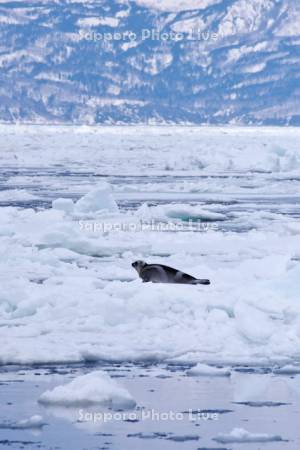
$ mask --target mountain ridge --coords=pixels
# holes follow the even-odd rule
[[[17,1],[0,3],[0,121],[8,123],[111,124],[145,124],[278,125],[300,125],[299,105],[300,31],[297,26],[300,21],[300,7],[291,0],[181,0],[175,3],[170,0],[70,1],[51,0],[47,1]],[[143,39],[143,29],[149,36]]]

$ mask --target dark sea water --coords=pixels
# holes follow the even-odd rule
[[[161,365],[105,365],[11,367],[2,367],[0,375],[0,397],[1,401],[0,426],[0,448],[11,448],[80,450],[87,449],[173,449],[242,449],[246,448],[265,449],[298,449],[300,444],[300,434],[298,425],[300,410],[300,377],[272,375],[267,368],[236,368],[230,377],[188,377],[183,371],[188,367],[181,367]],[[90,419],[92,410],[88,407],[79,407],[75,409],[45,407],[36,402],[40,394],[51,387],[70,381],[73,377],[99,368],[107,371],[123,385],[128,388],[138,403],[131,419],[116,420],[107,418],[107,422],[95,421],[79,422],[82,417]],[[280,436],[282,440],[278,442],[221,444],[213,440],[220,433],[227,433],[238,426],[254,433],[266,433]],[[21,419],[37,414],[41,415],[46,424],[38,429],[14,429],[12,424]],[[183,414],[173,421],[170,412]]]

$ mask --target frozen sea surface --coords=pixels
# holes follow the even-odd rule
[[[68,443],[71,433],[75,438],[72,448],[91,448],[120,448],[120,438],[129,435],[122,448],[150,448],[154,441],[159,448],[245,448],[239,440],[247,439],[267,448],[298,448],[299,440],[293,420],[299,414],[300,314],[300,129],[156,128],[30,127],[1,125],[0,130],[0,343],[0,356],[4,377],[0,392],[7,404],[1,417],[2,425],[12,425],[40,414],[49,425],[40,427],[41,438],[35,438],[27,431],[0,427],[0,445],[38,445],[55,446],[54,434],[61,433]],[[184,410],[198,408],[197,397],[201,399],[200,410],[233,410],[222,414],[217,422],[209,421],[198,426],[189,422],[145,426],[143,421],[122,421],[97,442],[93,433],[87,434],[65,410],[51,414],[37,403],[40,394],[52,385],[65,383],[72,374],[117,367],[125,371],[121,378],[139,407]],[[148,285],[141,283],[131,265],[136,258],[171,265],[198,277],[211,279],[211,286]],[[231,377],[189,376],[188,372],[196,363],[231,369]],[[101,211],[101,187],[104,181],[111,186],[111,197],[105,204],[119,207]],[[24,415],[11,404],[28,395]],[[259,388],[256,396],[246,390],[253,384]],[[281,415],[281,411],[290,413],[289,425]],[[235,395],[235,382],[245,394]],[[285,386],[277,396],[278,379]],[[265,395],[264,382],[272,390]],[[145,366],[152,372],[145,377]]]
[[[129,128],[45,127],[1,126],[1,187],[0,230],[1,248],[0,335],[1,339],[0,358],[1,363],[56,363],[105,360],[122,361],[158,361],[267,364],[279,366],[300,360],[300,305],[299,301],[300,249],[300,129]],[[198,277],[211,279],[211,286],[144,285],[130,265],[136,259],[163,263],[177,267]],[[120,210],[102,211],[97,189],[104,181],[112,186],[110,205],[117,203]],[[73,202],[93,191],[73,208]],[[70,200],[54,202],[58,197]]]

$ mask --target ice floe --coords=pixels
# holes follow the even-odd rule
[[[230,443],[257,443],[278,442],[283,441],[282,437],[278,435],[271,435],[264,433],[251,433],[242,428],[235,428],[228,434],[219,434],[214,440],[219,443],[225,444]]]
[[[299,375],[300,373],[300,366],[288,365],[287,365],[280,367],[276,367],[273,369],[273,373],[275,374],[286,375],[291,375],[289,376],[295,375]]]
[[[276,228],[244,233],[222,233],[212,230],[202,233],[187,232],[183,233],[161,232],[140,229],[132,232],[112,229],[108,231],[83,229],[73,214],[65,214],[65,208],[44,210],[8,208],[1,208],[0,237],[5,256],[0,259],[1,272],[5,274],[0,291],[1,336],[0,362],[5,363],[60,362],[105,359],[112,360],[167,359],[193,363],[202,362],[216,364],[253,363],[261,362],[272,365],[280,363],[283,357],[293,359],[299,356],[297,340],[300,344],[300,330],[298,295],[299,264],[293,255],[297,254],[298,235],[286,228]],[[212,285],[205,292],[202,286],[183,286],[142,284],[130,264],[136,259],[144,259],[148,262],[157,262],[170,265],[198,277],[211,279]],[[131,220],[134,215],[116,213],[115,219],[105,213],[101,216],[103,223],[111,224],[111,220]]]
[[[75,205],[75,212],[82,213],[88,213],[101,211],[112,212],[118,212],[118,207],[113,197],[111,191],[110,186],[107,182],[103,182],[97,185],[93,190],[89,192],[77,201]]]
[[[167,361],[180,364],[203,363],[217,367],[239,364],[279,368],[300,360],[299,247],[298,203],[299,173],[299,131],[270,129],[258,130],[222,128],[218,129],[122,128],[117,132],[109,129],[57,127],[51,128],[22,127],[12,132],[1,125],[1,140],[6,142],[0,157],[5,167],[15,165],[14,151],[26,167],[27,173],[11,170],[6,184],[14,195],[17,183],[29,192],[47,197],[49,209],[35,205],[29,208],[11,206],[0,208],[0,268],[1,278],[0,301],[0,362],[22,364],[109,360],[118,361]],[[141,282],[130,265],[136,259],[170,265],[200,278],[208,278],[212,281],[208,289],[201,286],[154,285]],[[167,228],[159,231],[151,226],[141,228],[141,218],[160,223],[208,222],[210,226],[202,233],[186,227],[182,232]],[[36,186],[35,171],[37,164],[44,173],[43,186]],[[115,177],[112,188],[98,180],[105,175]],[[26,154],[14,144],[20,138],[28,147]],[[82,151],[88,137],[92,152]],[[179,151],[188,138],[190,145],[185,152]],[[44,151],[29,151],[33,143]],[[277,199],[268,210],[274,192]],[[137,207],[149,200],[148,205]]]
[[[0,423],[0,429],[10,429],[15,430],[30,429],[34,429],[32,430],[43,428],[46,424],[42,416],[38,415],[34,415],[27,419],[23,419],[19,421],[15,422],[6,422]]]
[[[85,406],[98,404],[115,409],[129,409],[134,407],[136,403],[128,391],[109,376],[106,372],[100,371],[96,371],[91,373],[77,377],[67,384],[58,386],[51,390],[46,391],[39,397],[39,402],[47,405],[70,406]]]
[[[139,209],[136,214],[140,217],[145,220],[153,219],[154,220],[161,220],[165,221],[171,219],[176,219],[181,220],[185,222],[190,221],[201,221],[205,222],[220,221],[226,220],[227,216],[224,214],[212,211],[196,206],[177,204],[157,206],[148,207],[147,204],[143,204]]]
[[[220,368],[211,366],[204,364],[198,363],[198,364],[187,371],[187,375],[194,376],[202,376],[217,377],[221,376],[222,377],[229,377],[231,374],[231,370],[227,368]]]

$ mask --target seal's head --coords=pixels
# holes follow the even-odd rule
[[[134,267],[139,274],[140,272],[147,264],[146,262],[141,260],[138,260],[132,263],[132,267]]]

